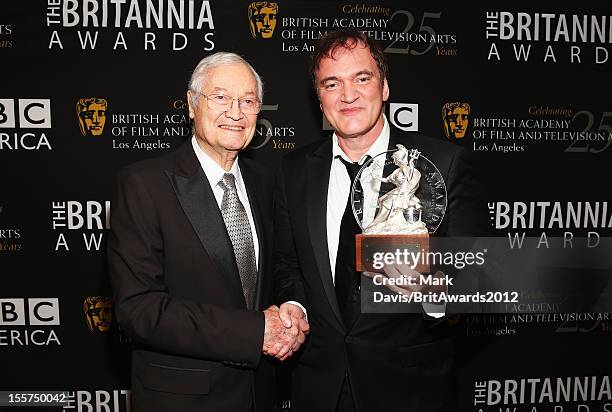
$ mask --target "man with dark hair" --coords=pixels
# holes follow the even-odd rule
[[[372,39],[360,31],[351,29],[332,31],[325,36],[320,38],[310,60],[310,71],[314,89],[318,90],[316,72],[322,60],[331,56],[339,49],[354,49],[359,43],[369,50],[370,54],[376,65],[381,79],[387,79],[388,69],[384,53],[378,44]]]
[[[463,152],[447,142],[392,129],[383,113],[383,105],[390,95],[385,60],[380,47],[358,30],[348,29],[330,33],[321,39],[313,55],[312,69],[313,81],[322,111],[335,130],[332,137],[306,146],[287,155],[283,160],[275,193],[275,273],[281,301],[297,301],[305,307],[311,329],[310,337],[297,357],[292,381],[292,411],[441,411],[449,407],[452,393],[451,388],[452,343],[446,336],[444,325],[434,327],[428,314],[379,314],[361,313],[360,273],[355,270],[355,234],[360,231],[353,216],[349,193],[354,174],[367,159],[401,144],[419,150],[438,167],[448,187],[448,209],[438,232],[448,235],[469,233],[470,222],[462,218],[468,207],[463,201],[470,195],[470,176]]]

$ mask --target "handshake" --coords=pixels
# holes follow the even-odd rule
[[[265,327],[263,345],[263,352],[265,355],[272,356],[282,361],[287,359],[300,349],[300,345],[304,342],[309,331],[309,325],[302,310],[299,306],[289,303],[285,303],[278,307],[274,305],[264,310],[265,322]]]

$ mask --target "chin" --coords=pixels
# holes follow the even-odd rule
[[[343,129],[352,132],[357,133],[368,128],[368,126],[366,122],[360,119],[347,119],[343,124],[342,130]]]
[[[229,135],[231,136],[224,136],[221,140],[220,142],[225,146],[242,146],[247,140],[244,136],[240,136],[232,135],[234,136]]]
[[[248,144],[249,143],[244,140],[241,140],[237,141],[228,141],[224,142],[223,146],[225,150],[232,151],[237,151],[241,150],[247,146]]]
[[[343,128],[339,130],[342,135],[348,137],[356,137],[362,135],[366,133],[367,129],[362,127],[346,127],[348,128]]]

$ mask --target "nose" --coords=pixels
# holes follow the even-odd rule
[[[242,119],[243,115],[243,114],[239,106],[239,100],[237,99],[233,99],[231,103],[230,107],[225,113],[226,117],[230,118],[233,120],[238,120]]]
[[[353,103],[358,97],[357,87],[351,82],[345,82],[342,86],[342,101],[346,103]]]
[[[270,26],[270,21],[269,16],[265,15],[263,21],[263,25],[265,28],[269,28]]]
[[[94,123],[99,123],[99,117],[97,111],[94,111],[92,121]]]

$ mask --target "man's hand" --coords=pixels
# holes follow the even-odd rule
[[[291,303],[283,303],[280,307],[279,314],[285,328],[292,328],[293,326],[297,326],[299,331],[296,344],[286,352],[290,355],[294,353],[299,349],[300,345],[304,343],[306,336],[309,332],[309,326],[305,314],[299,306]]]
[[[299,328],[302,333],[308,334],[309,330],[309,325],[307,321],[304,313],[300,307],[294,304],[290,303],[285,303],[280,306],[279,311],[280,317],[283,323],[286,328],[291,328],[293,324],[297,322]]]
[[[267,355],[275,357],[282,361],[286,359],[299,349],[300,344],[305,340],[304,335],[298,327],[300,321],[292,322],[292,326],[286,327],[280,317],[279,307],[273,305],[264,311],[265,321],[265,326],[263,346],[263,353]]]

